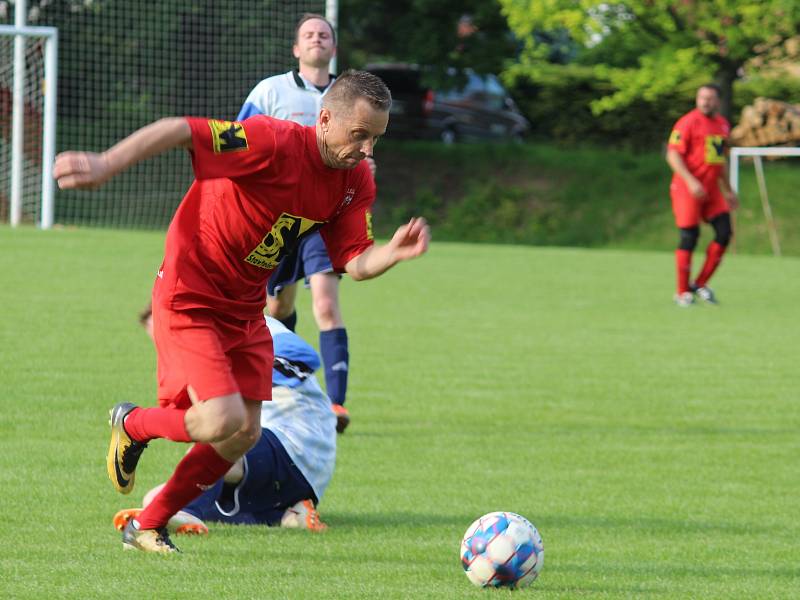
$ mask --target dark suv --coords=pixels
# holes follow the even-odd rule
[[[448,144],[461,140],[521,140],[531,126],[494,75],[479,75],[470,70],[465,71],[466,83],[439,90],[422,85],[422,70],[416,66],[404,64],[371,64],[364,69],[382,78],[392,92],[393,102],[387,134],[392,138],[439,139]]]

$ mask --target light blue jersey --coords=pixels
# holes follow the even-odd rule
[[[315,86],[303,78],[296,69],[292,71],[265,79],[256,85],[245,100],[237,119],[240,121],[255,115],[265,115],[284,120],[290,120],[305,126],[313,126],[316,122],[321,106],[322,98],[330,86],[321,91]]]
[[[274,433],[313,489],[316,497],[320,500],[331,479],[335,465],[336,449],[336,418],[331,408],[330,400],[320,387],[314,374],[320,365],[320,359],[313,347],[272,317],[264,317],[273,339],[275,359],[273,374],[272,401],[262,403],[261,425]]]
[[[320,358],[314,348],[299,336],[287,328],[279,321],[270,317],[265,317],[266,322],[272,336],[274,353],[273,374],[273,386],[298,387],[321,366]]]

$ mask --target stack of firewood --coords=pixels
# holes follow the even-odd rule
[[[800,143],[800,105],[795,105],[784,102],[763,98],[757,98],[751,106],[744,106],[739,123],[731,132],[731,145],[747,147],[781,145],[795,145]]]

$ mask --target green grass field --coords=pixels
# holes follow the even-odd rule
[[[725,261],[714,283],[723,305],[682,310],[672,305],[672,253],[433,243],[430,254],[375,281],[343,284],[343,301],[351,339],[351,428],[340,438],[337,472],[320,509],[331,530],[322,535],[254,527],[212,526],[209,538],[176,539],[185,554],[164,558],[123,551],[110,519],[116,510],[138,504],[145,490],[167,477],[185,447],[156,441],[143,457],[132,497],[117,496],[105,475],[108,407],[123,399],[148,405],[154,402],[154,353],[136,321],[160,260],[163,234],[92,230],[35,231],[0,228],[0,330],[2,398],[0,421],[0,598],[487,598],[501,593],[473,588],[462,573],[458,558],[460,537],[473,519],[491,510],[512,510],[531,518],[543,536],[547,556],[539,581],[518,596],[544,598],[788,598],[797,596],[800,574],[797,563],[799,438],[797,346],[800,259],[737,254]],[[306,293],[301,293],[300,332],[316,343]]]

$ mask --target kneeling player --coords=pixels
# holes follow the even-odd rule
[[[320,387],[313,373],[321,366],[319,356],[311,346],[276,320],[266,316],[274,346],[272,402],[263,402],[261,417],[262,435],[256,446],[234,464],[225,476],[170,519],[167,527],[178,533],[207,533],[204,520],[230,523],[276,525],[322,531],[327,527],[319,518],[316,508],[333,474],[336,450],[336,418],[330,409],[330,400]],[[127,509],[118,512],[114,518],[114,526],[121,530],[141,509]],[[142,315],[142,324],[151,333],[151,316],[148,308]],[[159,486],[145,494],[144,503],[145,507],[163,486]]]

